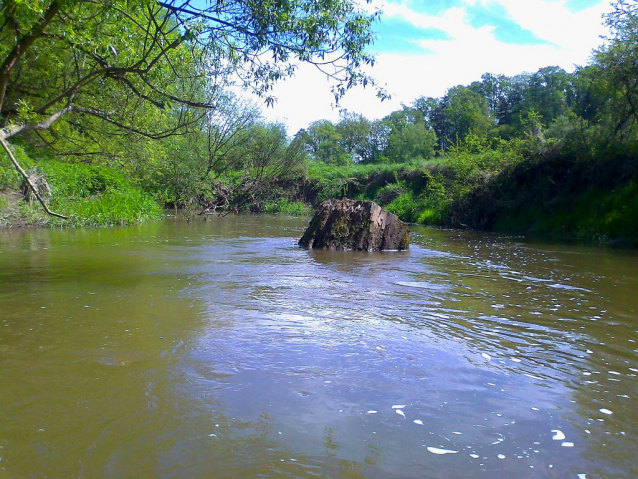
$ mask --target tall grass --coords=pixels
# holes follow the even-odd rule
[[[268,203],[263,206],[263,212],[268,213],[280,213],[297,216],[309,215],[312,211],[312,207],[304,202],[298,201],[292,201],[285,199],[279,200],[281,201]]]
[[[153,200],[151,196],[133,183],[117,170],[106,166],[73,164],[52,160],[35,162],[19,147],[14,147],[19,160],[25,169],[32,171],[34,167],[38,172],[44,175],[51,188],[52,194],[49,207],[55,211],[68,216],[69,220],[47,217],[37,204],[32,205],[24,204],[20,207],[20,221],[27,223],[58,225],[95,226],[138,223],[161,217],[162,210],[159,204]],[[1,162],[0,167],[0,188],[17,190],[24,186],[22,179],[8,162]]]
[[[109,167],[78,164],[71,164],[54,161],[48,161],[38,165],[44,172],[53,192],[51,207],[70,217],[74,224],[84,226],[127,224],[138,223],[159,218],[162,212],[161,208],[149,194],[133,184],[117,171]]]

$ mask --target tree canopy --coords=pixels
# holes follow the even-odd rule
[[[301,63],[311,63],[331,78],[336,102],[352,86],[374,84],[373,79],[363,72],[363,66],[374,64],[374,58],[365,51],[374,38],[370,27],[378,15],[366,13],[355,0],[212,0],[204,2],[196,0],[92,0],[0,0],[0,142],[27,182],[28,178],[4,141],[16,135],[30,135],[30,142],[54,151],[58,157],[101,158],[124,163],[131,157],[149,157],[144,140],[162,140],[172,136],[207,131],[215,151],[209,151],[207,173],[224,164],[225,151],[237,138],[236,131],[248,125],[244,113],[230,112],[227,86],[239,85],[264,98],[267,105],[274,102],[271,91],[274,82],[293,74]],[[120,147],[123,140],[131,145],[125,151]],[[228,117],[220,120],[219,111]]]
[[[215,108],[217,90],[227,82],[238,82],[265,97],[267,102],[275,101],[268,94],[274,82],[293,73],[300,62],[312,63],[334,79],[334,96],[339,99],[351,86],[372,81],[360,68],[375,61],[364,49],[373,39],[370,27],[376,16],[365,13],[351,0],[320,1],[316,0],[247,0],[199,2],[190,0],[161,2],[150,0],[131,2],[127,0],[37,0],[29,2],[3,0],[0,4],[0,116],[4,124],[1,136],[6,138],[27,130],[46,130],[64,115],[72,114],[97,118],[113,126],[152,138],[159,138],[179,132],[197,123],[203,117],[201,110]]]

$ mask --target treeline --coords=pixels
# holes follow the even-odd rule
[[[441,98],[422,97],[379,120],[371,121],[361,115],[345,111],[338,123],[321,120],[298,132],[295,138],[304,144],[305,150],[313,160],[329,165],[343,166],[349,163],[401,163],[414,160],[430,160],[436,156],[442,156],[464,145],[470,136],[496,145],[503,141],[536,137],[542,140],[552,138],[564,140],[566,134],[576,131],[588,137],[603,134],[606,141],[620,143],[630,139],[636,116],[622,84],[618,84],[612,76],[617,73],[612,71],[606,60],[605,50],[600,50],[594,63],[570,73],[559,67],[545,67],[534,73],[525,73],[511,77],[487,73],[478,81],[468,86],[460,85],[452,88]]]
[[[472,85],[452,87],[442,98],[422,97],[375,122],[346,111],[338,122],[318,121],[296,134],[295,141],[301,142],[312,161],[309,186],[305,185],[306,197],[313,201],[326,196],[322,191],[376,200],[408,221],[423,223],[601,240],[626,240],[634,243],[638,238],[638,113],[638,9],[635,1],[615,3],[615,10],[605,18],[610,34],[603,45],[595,51],[589,64],[569,73],[558,67],[548,67],[511,77],[487,73]]]

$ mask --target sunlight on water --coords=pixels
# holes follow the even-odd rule
[[[416,228],[411,249],[402,253],[368,253],[305,251],[295,245],[307,221],[290,218],[245,216],[194,223],[167,222],[126,229],[0,231],[0,472],[11,477],[43,476],[102,477],[418,477],[451,478],[474,477],[628,477],[636,475],[637,424],[638,255],[634,252],[532,243],[497,236]]]

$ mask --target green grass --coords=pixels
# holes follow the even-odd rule
[[[422,204],[422,200],[417,197],[411,192],[406,192],[397,197],[385,207],[386,210],[397,215],[401,219],[404,221],[413,223],[417,221],[420,212],[423,208]]]
[[[423,165],[418,163],[382,164],[352,164],[340,167],[326,165],[319,163],[311,163],[308,168],[308,181],[316,196],[315,203],[319,203],[328,199],[348,196],[353,198],[374,200],[379,190],[390,183],[396,182],[398,177],[406,175],[413,171],[419,170]]]
[[[162,212],[161,208],[150,195],[130,182],[119,172],[109,167],[78,164],[71,164],[55,161],[39,163],[38,168],[44,172],[53,192],[50,208],[69,217],[72,223],[79,226],[94,226],[138,223],[159,218]],[[54,224],[62,224],[62,221],[55,220]]]
[[[428,225],[440,225],[445,224],[445,217],[447,213],[447,202],[434,199],[425,192],[418,194],[409,191],[399,196],[390,203],[384,207],[386,210],[395,214],[402,220],[407,222]]]
[[[113,190],[89,197],[81,198],[74,197],[54,199],[51,203],[52,208],[68,216],[73,224],[77,226],[97,226],[141,223],[161,217],[162,209],[148,194],[135,187],[128,187],[118,190]],[[61,220],[56,220],[55,224],[62,224]]]
[[[32,172],[34,165],[38,172],[44,175],[52,190],[52,195],[49,206],[51,210],[69,217],[69,221],[47,216],[39,205],[23,203],[19,207],[19,216],[14,221],[26,224],[44,224],[60,226],[100,226],[138,223],[160,218],[162,214],[162,208],[150,195],[134,184],[120,172],[108,166],[73,164],[52,160],[34,162],[24,154],[22,149],[15,147],[16,153],[22,165]],[[0,163],[0,187],[15,190],[21,189],[23,182],[8,161]],[[6,202],[0,204],[0,208],[6,207]]]
[[[0,149],[0,190],[5,190],[9,189],[14,190],[20,189],[22,184],[23,180],[9,159],[4,151]],[[23,168],[28,171],[32,169],[34,165],[33,160],[27,155],[22,147],[18,146],[12,146],[14,151],[14,155]]]
[[[297,216],[302,216],[312,214],[312,207],[304,202],[296,201],[291,201],[284,199],[277,202],[268,203],[263,206],[263,212],[268,213],[280,213]]]

